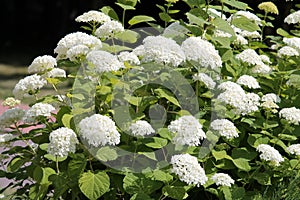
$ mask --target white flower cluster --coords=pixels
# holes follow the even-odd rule
[[[201,37],[189,37],[182,43],[181,47],[186,56],[187,61],[193,61],[200,64],[201,67],[209,68],[214,69],[222,67],[222,61],[220,56],[218,52],[213,45],[209,42],[200,38]]]
[[[195,81],[199,81],[203,82],[208,89],[214,89],[216,85],[216,84],[211,77],[204,73],[200,73],[193,75],[193,80]]]
[[[235,13],[234,16],[234,17],[243,16],[254,22],[258,25],[262,25],[261,23],[261,19],[259,17],[252,13],[248,11],[239,11]]]
[[[95,34],[98,37],[103,39],[107,39],[115,36],[116,34],[124,32],[124,28],[123,26],[120,22],[113,20],[109,20],[111,21],[107,21],[102,25],[98,28],[96,29]]]
[[[74,20],[77,22],[92,22],[101,23],[101,24],[111,20],[109,16],[99,11],[92,10],[87,12],[86,12],[79,16]]]
[[[94,67],[94,71],[97,73],[101,73],[100,74],[104,72],[115,71],[119,70],[119,69],[124,67],[125,66],[121,63],[119,61],[117,57],[108,52],[100,50],[96,50],[89,52],[86,57],[87,61],[92,64],[92,67]]]
[[[300,23],[300,10],[297,11],[288,15],[284,20],[285,23],[291,24],[295,24]]]
[[[71,33],[62,38],[58,43],[56,48],[54,49],[54,53],[58,54],[57,55],[57,60],[64,59],[72,59],[72,60],[77,57],[86,52],[87,51],[82,50],[82,46],[81,46],[75,50],[71,48],[75,48],[78,45],[82,45],[86,46],[89,50],[96,50],[101,48],[102,46],[101,40],[94,36],[81,32],[74,32],[76,33]],[[71,52],[68,53],[69,49]]]
[[[23,117],[25,113],[25,111],[19,108],[13,108],[6,110],[0,117],[0,128],[6,128],[20,121]]]
[[[284,109],[280,110],[279,115],[280,117],[285,119],[286,120],[290,123],[295,125],[299,125],[300,121],[300,109],[294,108],[296,107],[292,107],[290,108],[282,108]]]
[[[247,42],[248,45],[248,40],[247,40],[244,38],[252,39],[261,38],[261,36],[259,32],[257,31],[250,32],[246,30],[243,30],[232,25],[232,27],[234,30],[237,36],[241,36],[242,38],[239,39],[242,40],[246,40]],[[242,39],[243,37],[244,39]]]
[[[135,54],[132,52],[125,51],[121,52],[118,56],[118,59],[122,62],[127,62],[131,65],[139,65],[140,63],[140,61],[136,54]]]
[[[243,62],[248,64],[249,65],[258,65],[263,63],[260,56],[254,51],[256,50],[250,49],[246,49],[244,50],[240,53],[236,55],[236,57],[237,59],[242,61]]]
[[[283,47],[278,50],[278,55],[277,53],[278,57],[280,57],[281,58],[285,56],[288,57],[295,56],[299,56],[299,52],[294,48],[289,46],[285,46]]]
[[[49,140],[50,142],[48,146],[48,153],[54,156],[62,157],[67,156],[69,152],[74,153],[75,153],[76,149],[76,144],[80,143],[79,142],[75,133],[72,129],[62,127],[58,129],[51,132],[49,136]]]
[[[234,138],[239,136],[237,129],[234,124],[230,121],[226,119],[217,119],[213,121],[212,121],[210,125],[211,129],[216,131],[222,136],[227,138],[228,139]]]
[[[259,63],[261,64],[258,64],[252,68],[251,67],[251,71],[252,73],[263,74],[269,74],[272,70],[272,68],[264,63]]]
[[[221,185],[222,186],[226,186],[230,187],[233,183],[234,185],[234,181],[228,174],[222,173],[218,173],[214,174],[211,178],[211,180],[213,180],[216,184],[217,186]]]
[[[21,101],[12,97],[9,97],[5,99],[2,103],[3,106],[8,106],[12,108],[13,107],[20,104],[21,102]]]
[[[269,93],[264,95],[263,95],[261,99],[263,102],[271,101],[276,103],[280,103],[281,102],[281,98],[277,95],[273,93]]]
[[[218,84],[218,89],[225,91],[231,91],[244,92],[243,88],[238,84],[235,83],[231,81],[228,81],[224,82],[219,85]]]
[[[55,111],[55,109],[52,105],[45,103],[36,103],[28,110],[26,112],[23,118],[25,123],[34,123],[38,121],[41,117],[43,118],[47,117],[46,118],[51,116],[51,112]]]
[[[108,145],[116,145],[120,143],[120,135],[118,131],[114,121],[109,118],[109,117],[98,114],[94,114],[93,116],[87,117],[83,119],[79,122],[79,132],[81,137],[86,140],[88,144],[96,147]]]
[[[131,134],[131,135],[136,136],[143,136],[150,135],[154,133],[155,133],[155,131],[150,124],[146,121],[142,120],[140,120],[136,121],[137,122],[131,124],[129,128],[129,130]]]
[[[291,154],[295,154],[296,156],[300,156],[300,144],[294,144],[290,145],[288,148],[287,146],[287,151],[291,153]]]
[[[45,73],[42,77],[47,78],[66,78],[66,71],[62,69],[58,68],[54,68],[50,71]]]
[[[240,45],[247,45],[248,44],[248,40],[243,37],[242,35],[238,34],[236,34],[236,38],[237,37],[233,43],[233,44]]]
[[[45,72],[49,70],[54,68],[57,64],[56,59],[51,56],[47,55],[43,55],[45,56],[40,56],[36,57],[28,68],[28,72],[31,73],[36,73]]]
[[[207,181],[208,179],[203,168],[200,165],[197,160],[197,158],[188,154],[178,154],[180,155],[176,155],[172,156],[171,161],[172,167],[171,171],[177,175],[178,175],[179,179],[184,182],[188,184],[194,184],[198,186],[199,188],[199,185],[204,185]]]
[[[292,47],[298,50],[300,50],[300,38],[296,37],[291,37],[293,38],[283,38],[283,42],[287,45]]]
[[[275,166],[279,166],[280,162],[283,162],[284,160],[280,153],[274,148],[267,144],[261,144],[257,146],[256,150],[261,153],[260,156],[261,159],[267,161],[271,161],[272,164],[273,162]]]
[[[175,144],[185,145],[192,146],[196,146],[200,144],[200,140],[206,138],[205,132],[202,130],[202,126],[196,118],[192,116],[183,116],[178,119],[173,121],[172,121],[168,127],[168,130],[173,133],[175,135],[172,140]]]
[[[18,136],[16,136],[12,134],[1,134],[0,137],[0,143],[3,143],[8,142],[12,140],[17,137]]]
[[[143,41],[143,45],[139,47],[141,49],[137,52],[140,52],[136,55],[142,57],[142,62],[155,62],[159,64],[164,64],[176,67],[185,61],[185,55],[184,53],[178,44],[172,39],[161,36],[147,36]],[[137,51],[133,51],[134,53]]]
[[[260,88],[259,84],[256,79],[252,76],[248,75],[242,75],[242,76],[238,78],[237,83],[241,85],[243,85],[251,89],[251,88],[255,89]]]
[[[42,88],[47,82],[40,76],[36,74],[33,74],[22,79],[16,84],[13,90],[13,93],[16,99],[21,99],[24,97],[28,96],[33,93]]]
[[[86,45],[82,45],[80,44],[75,46],[74,46],[69,49],[66,54],[66,57],[70,59],[70,61],[76,62],[75,61],[83,59],[90,50]]]

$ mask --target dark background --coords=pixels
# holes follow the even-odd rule
[[[1,0],[0,7],[0,63],[12,65],[29,65],[35,57],[46,54],[53,55],[53,50],[60,39],[69,33],[84,30],[79,27],[83,24],[78,24],[74,19],[81,14],[90,10],[96,10],[106,5],[110,5],[116,10],[118,14],[121,14],[121,9],[115,5],[113,0]],[[127,11],[127,20],[133,16],[139,14],[152,15],[155,19],[159,19],[158,14],[159,10],[155,4],[163,4],[165,0],[141,0],[141,4],[138,3],[136,11]],[[291,8],[294,8],[294,3],[300,3],[300,0],[289,1],[281,0],[273,0],[279,9],[280,15],[276,16],[275,29],[266,29],[267,32],[273,32],[278,26],[286,29],[290,28],[285,24],[283,24],[283,19],[288,15]],[[251,7],[256,10],[258,4],[262,2],[257,0],[243,0]],[[179,1],[175,7],[184,11],[188,9],[185,3]]]

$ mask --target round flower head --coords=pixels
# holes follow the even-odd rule
[[[237,81],[238,84],[246,86],[246,87],[255,89],[260,88],[259,84],[255,78],[251,76],[247,75],[242,75]]]
[[[207,182],[208,179],[203,168],[200,165],[197,160],[197,158],[188,154],[178,154],[180,155],[176,155],[172,156],[171,161],[172,167],[171,172],[175,173],[179,178],[182,181],[190,185],[190,184],[194,184],[198,186],[203,185]]]
[[[96,50],[88,53],[86,57],[87,61],[92,64],[92,67],[94,67],[94,71],[97,73],[109,72],[110,71],[116,71],[124,67],[124,65],[120,63],[116,56],[112,55],[112,54],[105,51],[97,50]]]
[[[271,64],[270,58],[266,55],[260,55],[260,57],[263,63],[270,64]]]
[[[52,69],[52,70],[48,72],[43,75],[44,78],[66,78],[66,71],[62,69],[58,68],[56,68]]]
[[[118,56],[118,59],[122,62],[127,62],[132,65],[139,65],[140,63],[139,59],[138,59],[137,55],[134,54],[134,53],[126,51],[121,52]]]
[[[296,37],[292,37],[294,38],[283,38],[283,42],[287,45],[292,47],[298,50],[300,50],[300,38]]]
[[[107,39],[113,37],[117,34],[123,32],[124,32],[124,28],[122,24],[119,22],[114,20],[112,21],[108,21],[106,22],[98,28],[96,29],[95,34],[98,37],[103,39]]]
[[[225,20],[226,20],[226,16],[220,12],[215,9],[211,8],[208,8],[207,10],[208,14],[214,18],[217,17],[219,17]]]
[[[142,120],[139,120],[134,123],[130,125],[129,130],[131,134],[131,135],[136,136],[143,136],[150,135],[154,133],[155,133],[155,131],[150,124],[146,121]]]
[[[88,144],[96,147],[108,145],[116,145],[120,143],[120,135],[115,124],[109,117],[98,114],[94,114],[94,115],[85,118],[80,121],[79,126],[79,132],[81,137],[86,140]]]
[[[221,67],[222,67],[222,61],[220,56],[218,52],[213,45],[209,42],[200,38],[201,37],[189,37],[182,43],[181,47],[185,54],[188,61],[193,61],[200,64],[200,66],[207,68],[215,69]]]
[[[219,85],[218,86],[217,88],[224,91],[237,91],[243,93],[244,93],[244,91],[242,87],[238,84],[230,81],[225,81],[227,82],[224,82]]]
[[[55,109],[52,105],[44,103],[36,103],[28,110],[26,112],[23,118],[25,123],[34,123],[38,121],[42,118],[46,118],[51,116],[51,112],[55,111]]]
[[[16,99],[12,97],[9,97],[5,99],[2,103],[3,106],[8,106],[12,108],[12,107],[16,107],[15,106],[20,104],[21,102],[21,101]]]
[[[297,11],[288,15],[284,20],[285,23],[292,24],[296,24],[300,22],[300,10]]]
[[[259,9],[265,11],[265,13],[272,13],[278,15],[279,13],[279,12],[276,5],[272,2],[263,2],[259,4],[258,7]]]
[[[173,40],[172,39],[161,36],[147,36],[143,41],[144,45],[140,48],[138,52],[141,55],[136,55],[142,57],[142,62],[154,62],[160,64],[164,64],[176,67],[185,61],[185,56],[179,45]],[[133,51],[136,53],[137,51],[138,50]]]
[[[14,139],[15,137],[16,139],[16,136],[11,134],[1,134],[0,137],[0,143],[3,143],[8,142]]]
[[[23,79],[22,79],[16,84],[14,90],[13,88],[13,93],[16,99],[21,99],[25,96],[28,96],[37,92],[37,90],[41,89],[47,82],[40,76],[35,74],[26,77]]]
[[[299,125],[300,121],[300,109],[294,108],[296,107],[293,107],[289,108],[284,108],[279,112],[279,116],[282,118],[284,118],[286,120],[290,123],[295,125]]]
[[[254,22],[258,25],[261,25],[261,19],[254,14],[248,11],[239,11],[235,13],[234,16],[235,17],[243,16]],[[230,17],[229,20],[230,21],[231,21]]]
[[[234,185],[234,181],[228,174],[222,173],[217,173],[215,174],[211,177],[211,181],[212,179],[216,184],[216,185],[220,186],[218,185],[226,186],[230,187],[233,183]]]
[[[229,38],[233,36],[231,34],[217,29],[217,30],[214,31],[214,37],[218,37]]]
[[[269,74],[272,70],[272,68],[271,68],[267,65],[262,62],[263,63],[258,64],[251,68],[251,72],[253,73],[260,74]]]
[[[171,131],[175,135],[172,140],[175,144],[186,145],[192,146],[196,146],[200,144],[200,140],[206,138],[205,132],[202,130],[202,126],[196,118],[192,116],[183,116],[178,119],[174,121],[172,121],[168,127],[169,131]]]
[[[257,31],[252,31],[252,32],[245,30],[243,30],[232,25],[232,27],[234,30],[237,36],[238,35],[239,35],[245,38],[253,39],[257,38],[261,38],[261,34]]]
[[[216,85],[216,84],[211,77],[210,78],[207,74],[203,73],[197,73],[199,74],[195,74],[193,77],[194,82],[195,81],[199,81],[203,82],[208,89],[214,89]]]
[[[294,144],[290,145],[288,148],[287,146],[287,151],[291,153],[291,154],[295,154],[296,156],[300,156],[300,144]]]
[[[236,34],[236,38],[237,37],[234,41],[233,43],[236,45],[247,45],[248,44],[248,40],[246,38],[239,34]]]
[[[284,160],[280,153],[274,148],[267,144],[261,144],[257,146],[256,150],[261,153],[260,156],[261,159],[266,161],[270,161],[272,163],[276,166],[279,166],[280,162],[283,162]]]
[[[286,46],[282,47],[282,48],[278,50],[278,56],[280,57],[284,57],[284,56],[288,57],[295,56],[299,56],[299,52],[295,49],[293,47],[287,46]]]
[[[34,73],[45,72],[49,70],[49,69],[53,69],[57,64],[56,59],[51,56],[47,55],[43,55],[45,56],[40,56],[36,57],[28,68],[28,72],[30,73]]]
[[[270,101],[277,103],[280,103],[281,101],[280,97],[277,95],[273,93],[269,93],[264,95],[263,95],[261,99],[263,102]]]
[[[51,132],[49,136],[49,140],[50,142],[48,146],[48,153],[54,156],[62,157],[67,156],[69,152],[74,153],[75,153],[76,149],[76,144],[80,143],[79,142],[75,133],[72,129],[62,127],[58,129]]]
[[[59,55],[57,55],[57,59],[66,59],[68,50],[75,46],[80,45],[84,45],[90,49],[91,50],[96,50],[101,48],[102,46],[101,40],[94,36],[86,34],[87,33],[78,32],[74,32],[76,33],[71,33],[62,38],[58,43],[56,49],[55,47],[54,52]]]
[[[87,53],[91,50],[85,45],[80,44],[75,46],[74,46],[69,49],[66,54],[66,57],[71,61],[75,61],[79,60],[87,55]]]
[[[248,49],[244,50],[240,53],[236,55],[236,57],[237,59],[242,61],[243,62],[248,64],[249,65],[258,65],[263,63],[260,56],[252,49]]]
[[[0,128],[5,128],[9,127],[14,124],[20,121],[23,117],[25,113],[25,111],[19,108],[13,108],[6,110],[0,117]]]
[[[212,122],[211,122],[210,126],[212,129],[213,130],[217,131],[220,135],[227,138],[228,139],[234,138],[239,136],[237,129],[234,124],[230,121],[226,119],[217,119]]]
[[[109,16],[99,11],[98,11],[93,10],[86,12],[79,16],[74,20],[77,22],[91,22],[102,23],[100,24],[107,22],[111,20]]]

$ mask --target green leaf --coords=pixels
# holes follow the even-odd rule
[[[212,154],[214,158],[218,161],[218,160],[227,159],[232,160],[232,158],[228,155],[227,155],[226,151],[222,150],[223,151],[218,151],[212,150]]]
[[[75,123],[71,120],[73,120],[73,115],[69,114],[64,114],[66,115],[63,115],[62,119],[61,119],[64,126],[71,129],[72,125],[71,127],[71,123]]]
[[[56,161],[61,162],[67,159],[67,156],[61,157],[57,157],[50,154],[45,154],[44,157],[49,160],[56,162]]]
[[[121,7],[122,9],[127,10],[135,10],[135,8],[133,6],[127,5],[120,3],[114,3],[117,5]]]
[[[156,20],[152,17],[144,15],[138,15],[136,16],[135,16],[128,21],[128,22],[131,26],[136,24],[144,22],[154,21]]]
[[[253,147],[256,148],[258,145],[263,144],[267,144],[270,140],[269,138],[260,134],[250,134],[247,140],[248,144],[249,144]]]
[[[15,172],[27,162],[26,159],[24,159],[20,157],[16,157],[12,159],[9,163],[7,167],[7,171],[10,172]]]
[[[171,132],[166,128],[161,128],[158,130],[158,134],[163,138],[167,139],[171,141],[173,137]]]
[[[290,85],[291,85],[299,89],[300,87],[300,75],[298,74],[291,74],[289,80]]]
[[[52,182],[54,186],[54,190],[53,199],[59,199],[69,188],[69,184],[67,178],[62,175],[52,174],[54,175],[50,175],[48,179]]]
[[[169,101],[175,105],[179,107],[181,107],[178,101],[177,100],[170,91],[164,89],[158,88],[159,89],[155,89],[154,92],[161,98],[165,98]]]
[[[34,180],[40,184],[48,184],[50,183],[48,179],[49,176],[53,174],[56,174],[55,170],[49,167],[43,168],[38,166],[38,168],[37,166],[33,172],[33,176]]]
[[[68,170],[67,168],[68,175],[69,177],[77,179],[81,174],[82,173],[83,173],[87,163],[86,159],[84,155],[85,154],[74,154],[71,156],[72,158],[68,164]]]
[[[271,143],[275,144],[281,147],[282,149],[283,147],[283,151],[284,149],[287,153],[288,152],[287,149],[287,147],[284,143],[284,142],[279,139],[275,138],[273,139],[271,139],[270,142]]]
[[[223,31],[232,35],[233,36],[235,36],[235,32],[228,22],[221,18],[215,18],[212,22],[213,25],[219,30]]]
[[[222,0],[223,3],[238,9],[244,10],[248,8],[248,5],[247,4],[240,1],[232,0]]]
[[[235,166],[244,171],[249,171],[251,170],[251,166],[249,164],[248,160],[243,158],[236,158],[238,159],[234,159],[232,160]]]
[[[288,32],[281,28],[278,28],[276,31],[277,34],[282,36],[285,37],[291,37],[291,36]]]
[[[116,20],[119,21],[119,18],[117,14],[114,10],[114,9],[109,6],[105,6],[103,7],[99,10],[102,10],[100,11],[107,15]]]
[[[255,31],[260,30],[259,26],[255,23],[253,22],[249,19],[243,16],[237,16],[233,18],[231,22],[232,22],[232,24],[238,28],[251,32]]]
[[[125,30],[125,31],[120,33],[115,36],[116,38],[116,39],[120,40],[124,42],[130,43],[134,43],[137,42],[137,41],[140,36],[137,32],[130,30]]]
[[[163,12],[159,13],[159,15],[160,19],[166,22],[171,22],[172,20],[172,19],[169,14]]]
[[[134,194],[130,199],[131,200],[155,200],[153,199],[148,195],[144,193],[136,193],[138,194]]]
[[[173,176],[168,173],[165,172],[161,170],[155,170],[152,172],[152,176],[151,177],[155,180],[160,181],[166,183],[171,182],[173,180]]]
[[[48,150],[48,147],[49,143],[43,143],[45,144],[40,144],[39,147],[41,150],[46,151]]]
[[[245,195],[245,189],[242,187],[238,187],[231,189],[233,190],[232,193],[232,199],[237,200],[243,200]]]
[[[232,197],[231,192],[229,188],[230,187],[223,187],[221,188],[223,195],[224,193],[224,196],[225,200],[232,200]]]
[[[202,18],[203,17],[197,16],[196,16],[190,13],[186,13],[188,19],[190,24],[195,24],[202,27],[204,24],[210,24]]]
[[[138,0],[117,0],[118,2],[125,5],[129,5],[135,7],[136,5]]]
[[[97,152],[97,153],[96,157],[102,161],[106,162],[109,161],[114,160],[118,158],[118,155],[115,149],[111,148],[113,147],[105,146],[107,147],[101,147]]]
[[[278,138],[282,140],[289,141],[294,141],[298,139],[296,136],[292,135],[282,134],[278,134]]]
[[[167,185],[163,187],[162,192],[164,195],[169,197],[173,199],[181,200],[187,197],[188,195],[185,190],[184,187],[176,186],[171,186]]]
[[[167,139],[157,137],[153,137],[151,138],[144,138],[143,141],[145,145],[151,148],[155,148],[159,149],[167,145],[168,142]]]
[[[257,152],[253,151],[251,152],[247,150],[247,149],[243,147],[244,148],[234,148],[232,151],[232,155],[231,155],[233,159],[242,158],[249,161],[254,159],[257,155]]]
[[[110,179],[108,175],[104,172],[99,172],[95,174],[90,171],[83,173],[78,182],[79,183],[79,187],[81,191],[85,196],[91,200],[96,200],[108,191],[110,186]]]
[[[207,2],[204,0],[182,0],[185,2],[192,8],[195,7],[200,7]]]
[[[258,183],[262,185],[271,185],[271,178],[269,174],[267,173],[258,173],[253,177],[256,181],[257,180]]]

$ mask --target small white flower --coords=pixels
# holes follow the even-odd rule
[[[207,74],[203,73],[197,73],[199,74],[195,74],[193,77],[194,82],[195,81],[199,81],[203,82],[208,89],[214,89],[216,85],[216,84],[211,77],[210,78]]]
[[[230,187],[233,183],[234,185],[234,181],[228,174],[222,173],[217,173],[215,174],[211,177],[211,181],[212,179],[216,184],[216,185],[220,186],[218,185],[226,186]]]
[[[231,81],[227,81],[225,82],[224,82],[219,85],[218,86],[217,88],[224,91],[237,91],[243,93],[244,93],[244,91],[242,87],[238,84]]]
[[[300,22],[300,10],[297,11],[288,15],[284,20],[285,23],[292,24],[296,24]]]
[[[62,157],[67,156],[69,152],[74,153],[75,153],[76,149],[76,144],[80,143],[79,142],[75,133],[72,129],[62,127],[58,129],[51,132],[49,136],[49,140],[50,142],[48,146],[48,153],[54,156]]]
[[[208,179],[203,168],[200,165],[197,160],[197,158],[188,154],[178,154],[180,155],[176,155],[172,156],[171,161],[172,167],[171,171],[177,175],[178,175],[179,179],[184,182],[190,185],[190,184],[194,184],[198,186],[203,185],[207,182]]]
[[[28,72],[30,73],[34,73],[45,72],[50,69],[53,69],[57,64],[56,59],[51,56],[47,55],[43,55],[45,56],[40,56],[36,57],[28,68]]]
[[[132,65],[138,65],[140,64],[140,60],[138,59],[137,55],[131,52],[124,51],[122,52],[118,55],[118,59],[122,62],[127,62]]]
[[[270,64],[271,64],[270,58],[266,55],[260,55],[260,57],[263,63]]]
[[[175,144],[186,145],[192,146],[196,146],[200,144],[200,140],[206,138],[205,132],[202,130],[202,126],[196,118],[192,116],[183,116],[178,119],[174,121],[172,121],[168,127],[169,131],[171,131],[175,135],[172,140]]]
[[[248,11],[239,11],[235,13],[234,16],[234,17],[243,16],[254,22],[258,25],[262,25],[261,23],[261,19],[254,14]]]
[[[213,130],[217,131],[220,135],[227,138],[228,139],[234,138],[239,136],[237,129],[234,124],[230,121],[226,119],[217,119],[212,122],[211,122],[210,126]]]
[[[282,118],[284,118],[286,120],[290,123],[295,125],[299,125],[300,121],[300,109],[294,108],[296,107],[293,107],[289,108],[284,108],[279,112],[279,116]]]
[[[236,57],[237,59],[242,61],[243,62],[248,64],[249,65],[258,65],[263,63],[261,57],[252,49],[248,49],[244,50],[240,53],[236,55]]]
[[[280,103],[281,101],[280,97],[277,95],[273,93],[269,93],[264,95],[263,95],[261,99],[263,102],[270,101],[277,103]]]
[[[238,84],[243,85],[251,89],[251,88],[255,89],[260,88],[259,84],[255,78],[251,76],[247,75],[242,75],[237,81]]]
[[[36,103],[28,110],[26,112],[23,118],[25,123],[34,123],[38,121],[39,121],[40,117],[50,117],[52,112],[56,110],[55,109],[52,105],[45,103]]]
[[[294,144],[290,145],[288,148],[287,146],[287,152],[288,150],[291,154],[295,154],[296,156],[300,156],[300,144]]]
[[[260,74],[267,74],[271,73],[272,69],[272,68],[262,62],[263,63],[258,64],[251,68],[251,72],[253,73]]]
[[[6,128],[20,121],[23,117],[25,113],[25,111],[19,108],[13,108],[6,110],[0,117],[0,128]]]
[[[43,77],[48,78],[66,78],[66,71],[62,69],[58,68],[55,68],[50,71],[44,74]]]
[[[246,38],[239,34],[236,34],[237,37],[233,43],[237,45],[247,45],[248,44],[248,40]]]
[[[100,38],[107,39],[115,36],[116,34],[124,32],[124,28],[122,24],[120,22],[113,20],[112,21],[108,21],[106,22],[98,28],[96,29],[95,34],[96,36]]]
[[[9,97],[5,99],[2,103],[3,106],[8,106],[12,108],[13,107],[20,104],[21,102],[21,101],[16,99],[12,97]]]
[[[292,47],[296,49],[296,50],[300,50],[300,38],[298,37],[295,37],[291,38],[283,38],[283,42],[287,45]]]
[[[74,46],[69,49],[66,54],[66,57],[71,61],[75,61],[79,60],[85,56],[86,56],[89,51],[90,51],[89,47],[88,47],[85,45],[80,44],[75,46]]]
[[[282,57],[286,56],[288,57],[295,56],[299,56],[299,52],[295,49],[293,47],[287,46],[286,46],[282,47],[282,48],[278,50],[278,57]]]
[[[92,10],[87,12],[86,12],[79,16],[74,20],[77,22],[91,22],[104,23],[111,20],[109,16],[99,11]]]
[[[130,133],[134,136],[143,136],[150,135],[154,133],[155,133],[155,131],[150,124],[146,121],[142,120],[139,120],[134,123],[130,125],[129,129]]]
[[[231,34],[217,29],[217,30],[214,31],[214,36],[217,37],[229,38],[233,36]]]
[[[86,140],[88,144],[96,147],[108,145],[116,145],[120,143],[120,135],[114,122],[109,117],[98,114],[94,114],[94,115],[85,118],[80,121],[79,126],[79,132],[81,137]]]
[[[271,161],[272,164],[273,162],[275,166],[279,166],[280,162],[283,162],[284,160],[280,153],[274,148],[267,144],[261,144],[257,146],[256,150],[261,153],[260,156],[261,159],[267,161]]]

